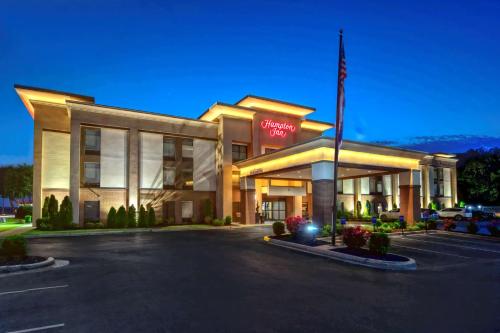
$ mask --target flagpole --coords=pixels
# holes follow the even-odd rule
[[[339,127],[341,102],[340,99],[341,68],[341,64],[342,58],[341,52],[343,37],[343,32],[340,28],[339,35],[339,46],[338,69],[337,96],[336,110],[335,135],[335,139],[333,169],[333,202],[332,211],[333,213],[331,225],[332,236],[331,242],[334,247],[336,244],[336,231],[337,209],[337,196],[338,190],[337,181],[338,171],[339,139]]]

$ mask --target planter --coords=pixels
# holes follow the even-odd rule
[[[20,263],[22,264],[6,265],[0,266],[0,273],[6,273],[27,270],[35,269],[49,266],[54,265],[55,261],[53,257],[49,257],[36,262],[29,261],[25,264]],[[42,257],[38,257],[36,258],[40,258]],[[30,257],[33,258],[35,257]]]

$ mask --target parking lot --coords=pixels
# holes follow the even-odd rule
[[[499,332],[500,326],[500,243],[445,234],[415,235],[393,238],[393,251],[417,259],[418,270],[411,272],[390,272],[349,265],[272,246],[262,241],[262,236],[270,232],[269,226],[243,229],[56,238],[30,240],[29,247],[33,254],[50,255],[71,261],[69,266],[48,271],[0,277],[0,332],[48,331],[53,332],[342,332]]]

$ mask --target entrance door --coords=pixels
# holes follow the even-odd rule
[[[286,201],[284,200],[274,200],[272,201],[263,201],[262,206],[262,210],[265,222],[266,221],[276,221],[278,220],[283,221],[285,220],[286,212]]]

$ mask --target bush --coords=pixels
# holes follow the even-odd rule
[[[389,249],[390,243],[390,239],[386,233],[372,233],[369,239],[369,251],[377,255],[386,255]]]
[[[365,206],[365,210],[364,215],[366,216],[370,216],[371,210],[371,204],[369,200],[366,200]]]
[[[279,236],[285,233],[285,225],[283,222],[277,221],[279,222],[274,222],[272,226],[273,230],[273,233],[277,236]]]
[[[331,236],[332,231],[331,228],[331,224],[326,224],[324,225],[323,225],[322,229],[320,233],[320,234],[322,237],[326,237]]]
[[[451,220],[446,220],[444,224],[444,230],[449,231],[450,231],[456,227],[456,224]]]
[[[146,211],[145,207],[142,205],[141,204],[139,211],[138,226],[142,228],[144,228],[148,226],[147,212]]]
[[[359,226],[355,227],[348,227],[344,229],[343,236],[343,240],[347,247],[350,248],[360,248],[364,246],[369,238],[371,233],[368,231],[363,229]]]
[[[49,199],[48,206],[48,218],[52,221],[53,221],[57,218],[58,212],[58,202],[54,195],[51,195]]]
[[[47,218],[40,218],[36,220],[36,228],[39,230],[52,230],[52,226],[49,221],[50,220],[46,217]]]
[[[49,199],[49,198],[48,196],[46,197],[45,198],[42,210],[42,218],[48,218],[49,214],[48,216]]]
[[[414,225],[416,226],[420,229],[418,230],[425,230],[426,226],[426,223],[424,222],[418,222]]]
[[[214,219],[212,222],[213,225],[216,226],[223,226],[224,224],[224,220],[220,219]]]
[[[18,257],[22,258],[26,256],[27,252],[26,240],[25,240],[24,236],[18,235],[13,236],[9,236],[4,239],[2,243],[2,254],[9,258]]]
[[[419,226],[415,225],[412,225],[408,227],[407,230],[410,231],[419,231],[421,230]]]
[[[148,210],[147,221],[147,225],[148,227],[152,227],[156,225],[156,215],[153,207],[151,205]]]
[[[57,227],[63,229],[70,229],[72,226],[73,213],[72,204],[68,196],[65,196],[62,202],[61,203],[58,215],[57,222]]]
[[[124,206],[123,205],[119,207],[119,208],[116,215],[116,223],[115,227],[118,228],[125,228],[127,224],[127,214]]]
[[[500,232],[497,227],[496,225],[490,224],[492,225],[488,225],[487,228],[491,235],[494,236],[500,236]]]
[[[433,220],[431,220],[427,222],[427,226],[428,230],[433,230],[437,229],[437,222]]]
[[[129,228],[133,228],[137,227],[136,210],[133,204],[129,208],[127,215],[127,227]]]
[[[226,216],[224,222],[225,225],[231,225],[232,219],[232,217],[230,216]]]
[[[32,206],[30,205],[20,205],[17,209],[15,214],[15,218],[20,219],[24,219],[26,215],[32,215]]]
[[[361,201],[357,201],[356,204],[356,215],[358,218],[362,216],[362,206]]]
[[[108,213],[107,218],[107,227],[110,228],[115,228],[116,224],[116,213],[117,213],[115,208],[113,207],[111,207]]]
[[[476,223],[473,222],[469,222],[467,226],[467,228],[468,232],[472,234],[476,234],[477,233],[479,229]]]
[[[295,216],[297,217],[288,217],[285,222],[287,229],[291,234],[296,235],[298,232],[301,226],[307,224],[307,221],[300,216]]]
[[[97,229],[104,228],[104,225],[102,223],[98,222],[87,222],[85,223],[84,224],[84,228],[87,229]]]

